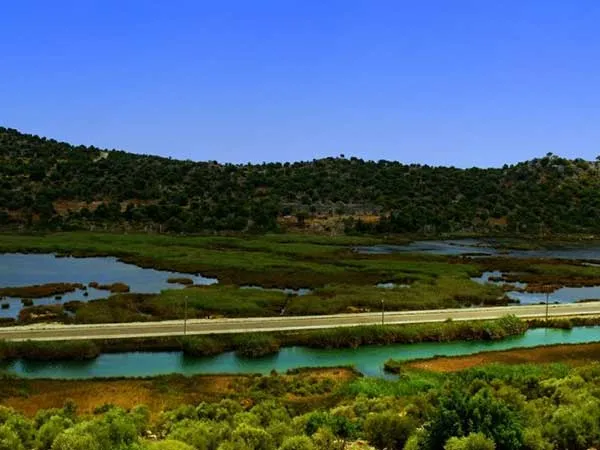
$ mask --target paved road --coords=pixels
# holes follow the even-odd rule
[[[19,340],[106,339],[133,337],[171,336],[183,334],[183,321],[165,321],[161,322],[88,325],[69,325],[47,324],[0,328],[0,339]],[[361,313],[320,316],[281,317],[230,319],[201,319],[187,320],[187,334],[234,333],[260,331],[274,331],[312,329],[348,326],[381,324],[382,313]],[[385,312],[385,324],[400,324],[444,321],[449,318],[456,320],[489,319],[498,318],[507,314],[514,314],[523,318],[544,318],[546,309],[545,305],[520,306],[416,311],[400,312]],[[549,305],[549,317],[600,315],[600,302]]]

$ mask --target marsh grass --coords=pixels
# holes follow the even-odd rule
[[[0,297],[6,296],[8,297],[37,298],[51,297],[76,291],[78,289],[82,289],[85,285],[78,283],[49,283],[47,284],[36,285],[17,287],[8,287],[0,288]]]
[[[90,340],[75,340],[71,341],[0,341],[0,360],[23,358],[22,359],[30,360],[49,361],[58,360],[86,360],[95,358],[100,354],[101,349],[97,344]]]

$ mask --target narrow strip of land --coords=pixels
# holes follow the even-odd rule
[[[41,324],[0,328],[0,339],[13,340],[29,340],[114,339],[136,337],[171,336],[194,334],[237,333],[266,331],[286,331],[382,324],[382,313],[361,313],[315,316],[242,318],[228,319],[200,319],[188,320],[186,328],[183,320],[175,321],[73,325],[51,324]],[[439,322],[449,319],[456,320],[475,320],[496,319],[508,314],[513,314],[521,318],[544,318],[546,314],[546,305],[529,305],[523,306],[451,309],[395,312],[385,312],[383,319],[385,324],[401,324]],[[549,305],[548,315],[550,318],[600,315],[600,302]]]
[[[575,366],[587,364],[598,361],[600,357],[600,343],[590,343],[588,344],[576,344],[543,346],[532,348],[522,348],[499,351],[482,352],[474,355],[451,356],[447,357],[442,356],[420,360],[406,362],[401,367],[439,372],[453,372],[494,363],[507,364],[536,364],[559,363]]]

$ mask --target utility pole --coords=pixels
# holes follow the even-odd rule
[[[186,294],[184,297],[184,336],[188,335],[187,334],[187,315],[188,301],[188,297]]]
[[[546,291],[546,316],[545,321],[548,322],[549,308],[549,298],[550,292],[548,291]]]
[[[382,312],[381,323],[383,327],[384,324],[384,298],[381,299]]]

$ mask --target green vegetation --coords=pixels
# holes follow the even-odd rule
[[[121,282],[117,282],[109,284],[100,284],[94,281],[89,283],[89,287],[101,290],[106,290],[112,293],[126,293],[130,291],[130,287],[126,284]]]
[[[52,360],[77,360],[94,359],[100,354],[101,350],[97,344],[91,341],[87,340],[57,341],[8,341],[0,340],[0,360],[13,359],[21,358],[27,360],[51,361]]]
[[[559,364],[510,366],[496,364],[445,375],[412,370],[393,380],[354,377],[336,380],[334,371],[233,378],[201,377],[190,378],[169,376],[137,381],[165,401],[176,395],[169,386],[188,393],[224,386],[218,398],[199,400],[163,410],[137,405],[126,409],[112,404],[95,403],[93,414],[77,413],[78,402],[67,400],[64,407],[43,410],[29,407],[27,397],[47,402],[49,394],[36,392],[45,384],[64,389],[59,381],[29,381],[5,377],[0,389],[2,398],[9,403],[24,407],[31,415],[27,416],[10,407],[0,407],[0,441],[6,449],[101,450],[191,449],[196,450],[326,450],[390,449],[449,450],[519,450],[586,450],[600,445],[600,366],[596,363],[575,368]],[[90,397],[82,397],[84,390],[104,384],[115,389],[135,389],[124,380],[81,382],[70,391],[83,405]],[[139,396],[147,392],[137,389]]]
[[[77,283],[47,283],[49,284],[19,287],[8,287],[0,288],[0,298],[5,296],[8,297],[19,297],[31,299],[34,298],[40,298],[54,296],[71,292],[84,288],[84,285]]]
[[[27,359],[40,359],[45,350],[49,351],[47,359],[86,359],[104,352],[153,351],[182,350],[192,356],[207,356],[229,351],[236,351],[239,355],[247,357],[258,357],[278,352],[279,348],[296,345],[327,349],[338,348],[356,348],[363,345],[405,344],[423,342],[445,342],[457,340],[496,340],[525,333],[528,324],[512,315],[495,320],[473,321],[448,321],[441,323],[433,323],[401,325],[345,327],[317,330],[285,332],[228,334],[222,334],[159,338],[80,341],[27,341],[23,342],[1,341],[0,360],[20,358]]]
[[[0,206],[0,226],[7,228],[22,226],[40,229],[91,229],[96,226],[176,232],[223,231],[265,231],[286,228],[310,228],[325,231],[385,233],[392,232],[474,232],[507,231],[534,234],[599,231],[600,221],[598,163],[579,159],[570,160],[549,154],[543,158],[495,169],[464,169],[410,165],[389,161],[365,161],[355,158],[329,158],[307,162],[242,165],[184,161],[71,145],[0,127]]]
[[[396,254],[392,255],[364,255],[353,252],[340,243],[374,243],[371,239],[344,237],[325,240],[318,236],[269,234],[261,236],[232,237],[202,236],[189,237],[162,235],[82,233],[55,233],[46,235],[0,235],[0,252],[53,252],[78,256],[115,255],[125,261],[146,267],[218,277],[219,283],[208,286],[194,286],[184,290],[167,290],[156,296],[121,296],[105,301],[65,305],[66,309],[75,313],[75,323],[98,323],[110,321],[153,320],[183,318],[184,297],[188,296],[190,317],[227,316],[231,317],[281,315],[328,314],[348,312],[379,311],[383,299],[387,310],[402,310],[481,305],[502,305],[508,302],[501,287],[474,283],[470,278],[481,273],[476,262],[429,255]],[[269,288],[312,288],[312,293],[304,296],[287,296],[281,292],[238,288],[247,285]],[[393,282],[410,287],[378,288],[376,283]]]
[[[251,334],[246,334],[235,336],[233,340],[233,344],[236,349],[236,353],[240,356],[244,357],[253,358],[264,356],[278,352],[281,344],[274,336],[264,333],[253,333]]]

